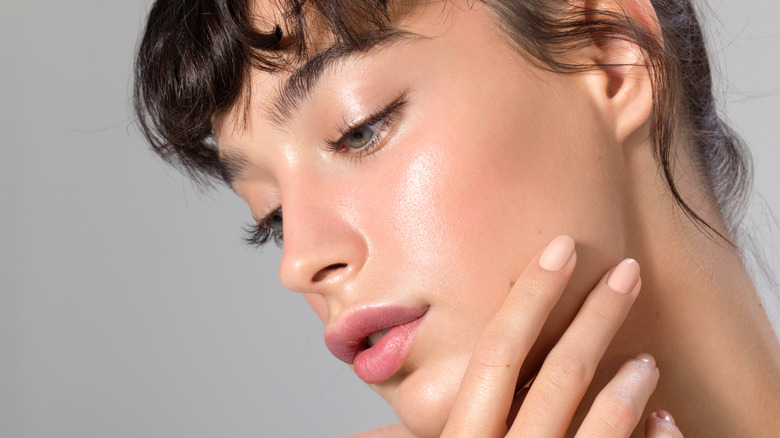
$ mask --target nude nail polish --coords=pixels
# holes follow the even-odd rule
[[[641,353],[635,357],[637,359],[649,364],[654,367],[656,367],[657,366],[654,358],[652,355],[645,353]]]
[[[619,293],[625,295],[630,293],[636,284],[639,277],[640,269],[639,265],[634,259],[625,259],[614,269],[607,280],[607,286]]]
[[[662,420],[667,421],[673,424],[676,424],[674,419],[670,413],[666,411],[662,410],[661,410],[654,413],[653,414],[653,415]]]
[[[570,237],[565,235],[561,235],[552,240],[548,245],[542,254],[539,260],[540,267],[548,271],[554,272],[559,271],[564,268],[573,256],[575,249],[575,245],[574,240]]]

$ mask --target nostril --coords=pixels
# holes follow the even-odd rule
[[[335,263],[337,264],[332,264],[321,269],[312,277],[311,281],[314,283],[319,282],[325,280],[330,273],[334,272],[347,267],[347,263]]]

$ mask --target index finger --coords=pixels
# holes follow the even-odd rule
[[[557,302],[573,271],[576,261],[575,243],[570,236],[558,236],[539,254],[528,265],[513,286],[502,305],[486,327],[475,348],[465,374],[442,436],[502,436],[507,432],[506,420],[511,406],[519,370],[554,306]]]

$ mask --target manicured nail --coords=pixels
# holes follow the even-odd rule
[[[607,285],[615,291],[621,294],[629,294],[634,288],[637,282],[639,276],[640,270],[639,264],[634,259],[625,259],[614,269],[607,280]]]
[[[652,355],[645,353],[641,353],[635,357],[637,359],[644,362],[649,364],[654,367],[656,367],[657,366],[654,358]]]
[[[573,256],[575,248],[574,240],[570,237],[565,235],[561,235],[552,240],[548,245],[542,254],[539,260],[540,266],[545,270],[554,272],[559,271],[566,266],[569,261]]]
[[[676,424],[674,419],[670,413],[666,411],[662,410],[660,410],[654,413],[653,414],[653,415],[662,420],[667,421],[673,424]]]

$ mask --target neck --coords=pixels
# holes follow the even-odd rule
[[[776,409],[767,409],[768,406],[780,406],[780,353],[777,340],[752,283],[734,250],[704,236],[700,245],[655,248],[639,254],[647,261],[643,264],[643,291],[610,352],[623,357],[645,351],[654,354],[661,370],[661,380],[649,407],[653,410],[666,409],[678,417],[682,430],[694,436],[762,436],[770,430],[780,430]]]
[[[648,352],[655,355],[661,374],[658,386],[648,405],[647,413],[661,409],[669,410],[675,417],[682,431],[692,436],[765,436],[770,431],[780,430],[780,417],[776,414],[780,403],[780,346],[752,282],[736,249],[715,234],[709,235],[685,216],[664,190],[659,189],[657,175],[634,176],[634,189],[644,192],[632,198],[644,200],[633,207],[640,214],[634,217],[626,241],[631,242],[626,255],[638,259],[642,268],[643,289],[629,316],[606,354],[594,387],[601,388],[624,360],[641,352]],[[704,219],[726,237],[728,232],[715,208],[702,208]],[[689,189],[691,205],[715,205],[703,194],[698,200]]]

